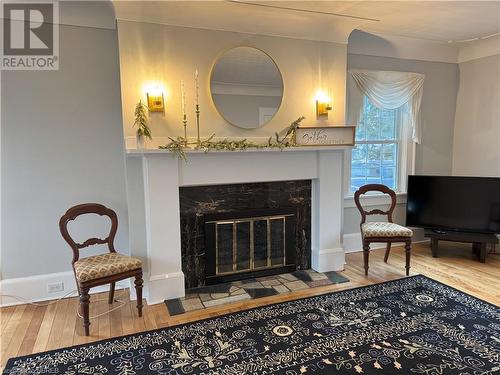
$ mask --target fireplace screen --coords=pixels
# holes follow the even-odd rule
[[[251,216],[247,213],[235,213],[220,215],[206,215],[205,221],[206,239],[207,280],[211,278],[215,278],[214,282],[219,282],[225,279],[234,280],[255,275],[262,275],[283,272],[283,268],[295,269],[295,215],[291,212],[279,212],[275,210],[266,214],[261,211],[259,215]]]

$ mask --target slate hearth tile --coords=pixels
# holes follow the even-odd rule
[[[170,316],[173,316],[181,314],[185,312],[180,299],[176,298],[178,299],[165,300],[165,303],[167,307]]]
[[[192,298],[190,299],[189,299],[182,301],[182,305],[184,309],[186,312],[191,311],[202,309],[204,308],[204,306],[199,298]]]
[[[332,284],[332,281],[331,281],[327,278],[322,280],[317,280],[305,283],[312,288],[321,286],[330,285]]]
[[[200,298],[202,302],[204,302],[212,299],[212,297],[207,293],[202,293],[204,294],[199,294],[199,298]]]
[[[306,270],[306,271],[313,281],[324,280],[328,279],[328,278],[324,273],[320,273],[313,270]]]
[[[258,288],[264,288],[264,286],[259,282],[255,282],[251,283],[248,283],[243,285],[242,288],[246,288],[244,289],[251,288],[253,289]]]
[[[291,291],[285,286],[283,285],[277,285],[272,288],[277,291],[280,294],[287,293]]]
[[[306,282],[311,281],[313,280],[309,274],[308,272],[301,270],[297,270],[299,271],[295,271],[291,274],[294,276],[298,279]]]
[[[329,271],[331,272],[326,272],[324,273],[332,283],[340,283],[349,282],[349,279],[338,273],[334,271]]]
[[[225,298],[218,299],[216,300],[212,300],[204,302],[203,303],[206,308],[219,305],[226,304],[234,302],[243,300],[250,299],[250,297],[246,292],[245,294],[237,295]]]
[[[189,288],[188,293],[200,293],[198,294],[205,293],[228,293],[231,287],[231,283],[222,283],[224,284],[219,284],[211,285],[195,288],[190,289]]]
[[[212,300],[213,299],[217,299],[229,297],[229,293],[211,293]]]
[[[236,295],[238,295],[246,293],[244,289],[239,289],[231,293],[231,296]]]
[[[255,299],[270,296],[276,295],[279,293],[273,288],[261,288],[257,289],[246,289],[246,291],[250,296],[253,299]]]
[[[198,298],[199,297],[198,293],[188,293],[190,294],[186,294],[184,298],[183,296],[181,299],[182,301],[194,298]]]
[[[238,283],[244,284],[248,284],[257,282],[258,281],[254,278],[248,278],[250,279],[246,279],[238,281]]]
[[[309,287],[306,283],[301,280],[297,280],[297,281],[290,282],[285,284],[287,288],[288,288],[293,291],[305,289],[308,289]]]
[[[281,276],[279,277],[285,280],[285,282],[290,281],[294,281],[298,279],[293,275],[289,273],[286,274],[282,274],[278,276]]]
[[[261,281],[261,283],[262,285],[267,287],[268,286],[272,286],[281,285],[281,282],[277,279],[273,279],[269,280]]]

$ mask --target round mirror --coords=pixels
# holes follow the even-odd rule
[[[212,71],[210,85],[212,98],[217,109],[223,118],[230,123],[241,128],[250,129],[261,127],[272,119],[280,106],[283,93],[283,82],[280,71],[274,61],[264,52],[255,48],[247,47],[237,47],[226,52],[217,62]]]

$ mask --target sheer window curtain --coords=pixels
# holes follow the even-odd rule
[[[421,129],[419,115],[423,91],[423,86],[425,75],[411,72],[383,71],[357,70],[349,70],[348,85],[348,120],[350,124],[358,124],[362,113],[364,96],[367,96],[370,101],[376,106],[382,109],[394,110],[400,108],[408,114],[408,125],[411,129],[412,138],[415,143],[420,143],[421,137]]]

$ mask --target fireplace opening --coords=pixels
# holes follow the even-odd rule
[[[294,209],[263,209],[257,210],[210,214],[204,214],[205,234],[205,249],[206,261],[205,276],[207,285],[243,279],[251,277],[258,277],[294,271],[296,267],[296,214]]]
[[[179,188],[181,229],[181,242],[182,270],[184,274],[186,289],[251,277],[267,276],[271,273],[284,273],[311,268],[311,180],[296,180],[235,184],[194,186],[184,186]],[[219,269],[216,268],[216,222],[220,222],[217,234],[220,246]],[[253,236],[249,235],[253,224]]]

